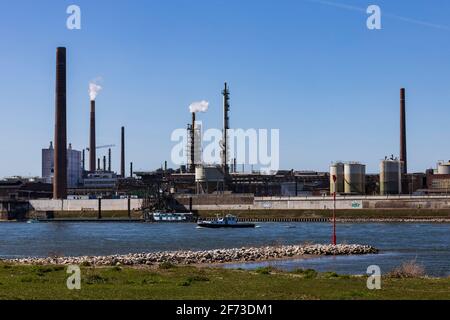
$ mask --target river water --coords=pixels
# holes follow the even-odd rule
[[[198,229],[195,224],[104,223],[0,223],[0,258],[43,257],[52,255],[67,256],[121,254],[186,249],[194,250],[287,244],[322,243],[329,243],[331,238],[331,225],[326,223],[260,223],[256,229]],[[299,268],[310,268],[320,271],[333,271],[343,274],[364,274],[370,265],[377,265],[381,267],[382,272],[387,272],[404,262],[414,260],[425,267],[427,274],[434,276],[450,276],[450,224],[414,223],[395,224],[391,223],[360,223],[358,224],[338,224],[337,228],[338,242],[352,244],[368,244],[380,249],[381,253],[377,255],[356,256],[323,257],[317,258],[227,265],[226,267],[254,268],[261,266],[271,265],[288,270]]]

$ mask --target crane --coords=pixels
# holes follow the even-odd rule
[[[112,145],[106,145],[98,146],[96,147],[97,151],[99,149],[111,148],[117,146],[114,144],[110,144]],[[89,146],[88,148],[86,148],[87,151],[91,151],[90,150]]]

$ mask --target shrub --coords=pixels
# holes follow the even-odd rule
[[[115,266],[110,269],[113,271],[117,271],[118,272],[122,271],[122,268],[118,266]]]
[[[38,276],[42,277],[46,275],[48,273],[60,271],[64,269],[64,267],[60,266],[34,266],[33,268],[32,266],[32,271],[36,273]]]
[[[316,278],[318,274],[317,271],[316,271],[312,269],[297,269],[292,272],[293,273],[299,275],[306,279],[312,279]]]
[[[211,280],[206,276],[204,275],[193,275],[195,276],[190,276],[187,280],[191,282],[196,282],[194,281],[201,282],[207,282]]]
[[[418,278],[423,277],[426,275],[424,267],[420,265],[414,260],[406,262],[405,262],[400,266],[396,268],[389,273],[389,276],[393,278]]]
[[[259,274],[268,275],[272,273],[274,270],[275,272],[275,268],[274,268],[270,266],[266,267],[261,267],[256,269],[255,272]]]
[[[108,282],[108,278],[104,277],[100,276],[102,275],[93,274],[92,275],[88,275],[86,278],[86,283],[89,284],[99,284],[106,283]]]
[[[188,280],[185,280],[179,283],[179,286],[183,286],[185,287],[190,286],[192,282]]]
[[[323,272],[323,277],[326,279],[339,278],[339,275],[337,273],[333,272],[325,272],[324,274]]]
[[[175,267],[175,265],[173,263],[169,262],[161,262],[163,263],[159,264],[159,269],[171,269]]]
[[[210,281],[210,279],[204,275],[192,275],[194,276],[190,276],[185,280],[179,283],[179,286],[184,286],[186,287],[191,285],[192,283],[197,282],[206,282]]]

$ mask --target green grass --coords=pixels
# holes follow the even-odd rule
[[[277,299],[450,299],[450,279],[396,279],[384,278],[382,282],[382,290],[373,291],[366,289],[366,277],[357,277],[341,276],[334,273],[318,273],[313,270],[297,270],[290,273],[282,272],[272,268],[261,268],[256,271],[230,270],[218,268],[202,268],[192,267],[148,268],[113,267],[98,268],[90,267],[82,267],[82,286],[80,291],[69,291],[66,286],[67,275],[65,267],[29,266],[14,266],[0,264],[0,299],[150,299],[154,300],[165,299],[226,299],[250,299],[254,300]]]

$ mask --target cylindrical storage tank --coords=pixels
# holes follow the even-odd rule
[[[382,195],[397,194],[401,194],[402,190],[401,186],[402,168],[402,162],[397,160],[385,160],[380,163],[380,194]]]
[[[206,181],[206,177],[205,168],[204,166],[196,166],[195,171],[195,181],[198,182],[204,182]]]
[[[365,165],[354,162],[344,164],[344,192],[347,194],[365,194]]]
[[[344,192],[344,164],[340,162],[336,162],[338,163],[333,163],[330,167],[330,193],[332,194],[335,192],[339,194]],[[333,176],[336,176],[336,182],[334,182]]]
[[[438,174],[443,175],[450,175],[450,162],[448,162],[446,163],[442,162],[438,164]]]

